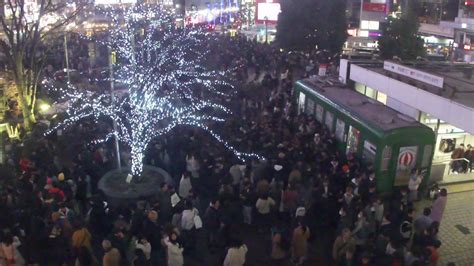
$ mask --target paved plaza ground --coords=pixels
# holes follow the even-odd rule
[[[449,194],[446,209],[440,226],[439,237],[442,243],[440,250],[440,254],[441,256],[439,265],[445,265],[450,262],[454,262],[458,266],[469,266],[474,265],[474,191],[469,191],[463,192]]]

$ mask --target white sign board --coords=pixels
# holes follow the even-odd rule
[[[281,3],[273,3],[270,2],[266,3],[258,3],[257,16],[257,20],[261,21],[265,21],[265,20],[274,22],[278,21],[278,16],[281,11],[280,4]]]
[[[384,69],[388,71],[396,73],[428,84],[441,88],[443,88],[444,82],[444,78],[421,71],[405,66],[388,61],[384,61]]]

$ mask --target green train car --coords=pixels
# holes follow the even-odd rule
[[[336,81],[316,77],[295,82],[295,99],[299,111],[315,117],[319,122],[327,127],[336,137],[338,148],[347,154],[351,153],[365,162],[374,165],[377,188],[380,193],[390,193],[394,187],[407,185],[409,178],[412,169],[420,169],[424,176],[422,185],[426,185],[429,179],[435,143],[435,136],[433,130],[413,119],[402,114],[379,102],[348,88]]]

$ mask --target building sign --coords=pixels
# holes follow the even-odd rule
[[[257,1],[256,12],[256,22],[260,24],[264,24],[266,23],[271,24],[275,24],[278,20],[278,16],[281,11],[280,2],[279,4],[277,0],[259,0]]]
[[[444,78],[421,71],[405,66],[388,61],[384,61],[384,69],[388,71],[393,72],[410,78],[432,85],[441,88],[443,88],[444,82]]]

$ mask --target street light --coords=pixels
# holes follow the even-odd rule
[[[115,64],[116,58],[116,54],[109,46],[109,61],[110,81],[110,88],[112,107],[114,104],[115,99],[114,90],[114,78],[113,65]],[[119,143],[117,126],[117,122],[113,119],[113,126],[115,143],[117,166],[120,171],[121,167],[120,150]]]
[[[64,34],[64,49],[66,64],[66,72],[67,80],[68,84],[70,84],[70,80],[69,65],[68,48],[67,41],[68,43],[67,37],[68,31],[72,29],[75,25],[73,23],[66,25],[66,26]]]
[[[264,17],[265,29],[265,43],[269,44],[268,43],[268,17],[266,16]]]

